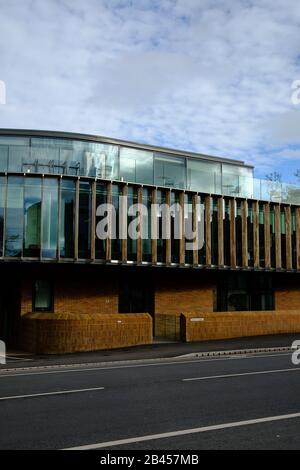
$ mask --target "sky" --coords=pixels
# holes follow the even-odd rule
[[[292,101],[292,83],[300,78],[300,2],[293,0],[69,0],[0,0],[0,79],[6,84],[6,105],[0,104],[0,128],[44,129],[88,133],[243,160],[256,166],[256,176],[262,177],[273,171],[281,173],[284,181],[295,182],[294,172],[300,165],[300,100]]]

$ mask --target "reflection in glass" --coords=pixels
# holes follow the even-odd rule
[[[142,201],[144,206],[147,207],[147,215],[143,213],[142,224],[142,247],[143,261],[151,262],[151,203],[152,199],[151,194],[151,190],[144,188],[143,191],[143,199]]]
[[[120,260],[121,258],[121,241],[118,235],[119,233],[119,221],[120,203],[120,199],[119,199],[122,194],[121,189],[117,184],[113,184],[112,187],[112,205],[114,206],[116,218],[115,217],[116,237],[112,239],[111,244],[111,251],[112,255],[111,255],[113,260]]]
[[[187,243],[190,245],[192,241],[191,239],[193,226],[192,228],[192,224],[193,215],[192,204],[192,195],[190,194],[185,194],[184,197],[184,209],[185,227],[185,231],[186,237],[185,244]],[[192,264],[193,262],[193,252],[194,251],[185,249],[185,263],[188,264]]]
[[[52,286],[50,282],[45,280],[37,280],[34,285],[33,306],[33,311],[37,311],[50,312],[53,310],[53,290]]]
[[[4,177],[0,177],[0,256],[3,256],[3,239],[4,223],[5,209],[6,189],[6,178]]]
[[[260,265],[261,267],[265,267],[265,252],[264,248],[265,242],[264,219],[265,221],[264,210],[264,205],[263,203],[259,203],[259,247]]]
[[[178,157],[174,157],[170,155],[159,154],[155,154],[154,168],[155,182],[156,185],[163,186],[179,188],[184,189],[186,188],[185,167],[185,159]]]
[[[76,189],[76,184],[74,180],[63,179],[61,183],[61,209],[60,232],[60,256],[63,258],[73,258],[74,256],[75,223],[75,211]]]
[[[286,268],[286,221],[286,217],[285,208],[281,206],[280,211],[281,233],[281,252],[282,264],[282,268]]]
[[[231,263],[230,258],[231,242],[230,237],[230,204],[229,199],[224,199],[224,217],[223,221],[224,233],[224,265],[229,266],[230,266]]]
[[[187,169],[188,185],[189,189],[195,191],[199,191],[207,193],[217,193],[221,194],[221,164],[219,163],[205,161],[201,161],[196,159],[187,159]]]
[[[127,221],[128,225],[128,229],[130,229],[130,224],[136,219],[137,215],[137,211],[130,210],[130,208],[138,203],[138,195],[136,187],[128,186],[128,203],[127,201],[128,207],[128,217]],[[128,231],[127,246],[127,259],[130,261],[136,261],[137,259],[137,240],[132,237],[129,236],[129,232]]]
[[[8,177],[7,200],[6,223],[5,232],[5,256],[15,257],[19,257],[22,255],[23,237],[24,210],[23,207],[23,177]]]
[[[180,222],[181,222],[180,217],[180,213],[179,196],[178,192],[171,191],[171,196],[171,209],[172,207],[170,220],[171,226],[171,252],[172,260],[171,258],[172,263],[179,263],[180,251],[180,241],[178,238]]]
[[[254,265],[254,236],[253,215],[253,205],[252,201],[248,201],[248,208],[247,223],[247,227],[248,247],[248,266],[253,267]]]
[[[107,188],[106,184],[101,182],[97,182],[96,189],[96,208],[97,208],[103,204],[105,204],[107,200]],[[95,244],[95,253],[96,259],[105,259],[106,255],[106,241],[101,239],[99,239],[96,235]],[[97,217],[97,219],[96,223],[98,224],[101,220],[106,219],[107,215],[107,212],[102,216]]]
[[[56,178],[45,178],[43,184],[43,191],[42,214],[42,257],[47,258],[57,258],[57,239],[58,231],[57,227],[58,219],[58,182]]]
[[[86,259],[90,257],[91,239],[91,184],[88,182],[80,182],[79,208],[79,235],[78,250],[79,258]]]
[[[212,207],[211,222],[211,261],[213,265],[218,265],[218,198],[214,197],[213,199],[212,197],[212,204],[211,209]]]
[[[153,153],[148,151],[141,150],[132,148],[120,147],[120,177],[129,182],[135,182],[147,184],[153,184]]]
[[[25,181],[24,190],[24,237],[23,256],[28,257],[40,257],[41,237],[41,195],[41,178],[26,177],[24,180]]]
[[[166,261],[166,241],[164,237],[163,239],[163,211],[158,209],[157,220],[158,233],[157,246],[157,261],[163,263],[167,262]],[[166,196],[164,191],[158,190],[157,191],[157,205],[162,205],[166,204]]]
[[[242,228],[243,230],[242,223],[242,214],[241,201],[237,199],[236,204],[236,258],[237,266],[241,266],[243,265],[242,260]]]

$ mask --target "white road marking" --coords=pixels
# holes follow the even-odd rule
[[[296,418],[300,418],[300,413],[291,413],[293,414],[288,414],[268,417],[248,420],[227,423],[207,426],[163,433],[136,437],[111,441],[102,442],[88,445],[83,445],[65,449],[63,450],[88,450],[106,448],[123,445],[160,439],[169,438],[200,433],[220,430],[232,428],[252,425]]]
[[[207,380],[224,378],[237,377],[244,376],[259,375],[277,373],[291,372],[296,371],[300,371],[300,368],[290,368],[286,369],[282,369],[262,371],[258,371],[243,373],[228,374],[211,376],[198,377],[188,378],[182,379],[182,381],[192,381]]]
[[[190,360],[166,362],[139,364],[108,366],[96,367],[80,368],[56,370],[45,370],[37,372],[24,372],[20,373],[16,372],[12,373],[6,370],[6,371],[2,373],[0,368],[0,379],[3,378],[16,377],[38,375],[57,374],[77,372],[81,372],[98,371],[119,369],[136,368],[173,365],[194,364],[208,362],[249,359],[264,358],[282,356],[289,356],[293,353],[285,353],[269,354],[267,353],[263,355],[252,355],[239,357],[239,356],[226,357],[222,356],[222,357],[206,359]]]
[[[69,394],[86,392],[103,390],[105,388],[103,387],[98,387],[96,388],[79,389],[75,390],[65,390],[53,392],[49,392],[32,394],[20,395],[12,396],[0,397],[1,402],[2,401],[20,399],[31,398],[47,396],[58,395]]]

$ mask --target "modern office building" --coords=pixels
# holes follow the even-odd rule
[[[181,314],[188,313],[199,329],[206,318],[224,319],[224,314],[217,316],[213,312],[228,312],[227,317],[256,322],[260,319],[260,333],[297,330],[288,313],[295,316],[300,303],[300,187],[272,181],[256,180],[253,175],[253,167],[240,161],[87,135],[58,132],[2,129],[0,133],[0,339],[4,339],[10,347],[21,347],[32,351],[51,352],[97,349],[152,342],[152,334],[173,338],[183,338]],[[136,240],[119,234],[121,220],[125,233],[134,219],[138,220]],[[191,221],[194,243],[192,248],[187,249],[187,221]],[[108,223],[105,239],[99,238],[97,228],[106,216]],[[172,210],[163,212],[156,208],[178,206],[179,219]],[[147,207],[146,213],[137,209],[127,210],[135,204]],[[109,203],[114,210],[103,212],[98,207]],[[272,327],[283,312],[287,315],[276,328]],[[179,224],[179,237],[175,237],[175,224]],[[219,332],[206,337],[220,337],[224,333]],[[250,319],[239,312],[252,312]]]

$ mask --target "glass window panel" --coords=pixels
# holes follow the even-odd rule
[[[31,152],[30,161],[22,164],[28,167],[29,170],[32,166],[34,168],[33,172],[34,171],[41,173],[57,173],[57,169],[59,165],[59,148],[55,147],[44,147],[46,146],[36,147],[36,146],[31,148]]]
[[[0,145],[0,171],[3,172],[7,172],[8,168],[8,153],[9,147],[5,145]],[[1,140],[0,142],[1,144]]]
[[[248,247],[248,265],[251,267],[255,266],[254,265],[254,236],[253,215],[253,203],[250,201],[248,201],[248,208],[247,223],[247,227]]]
[[[216,198],[212,198],[212,204],[211,235],[211,253],[212,265],[218,265],[218,212],[218,199]]]
[[[62,179],[61,186],[61,209],[60,232],[60,256],[63,258],[73,258],[74,256],[75,223],[75,212],[76,190],[76,185],[75,181],[66,179]]]
[[[194,159],[187,159],[187,174],[189,190],[190,189],[194,191],[199,191],[207,193],[217,193],[221,194],[221,164],[213,162],[203,161],[198,160]]]
[[[120,175],[125,181],[129,181],[142,183],[147,184],[153,184],[153,153],[151,152],[137,149],[121,147],[120,150]]]
[[[286,269],[286,260],[287,262],[286,255],[286,215],[285,211],[283,207],[281,207],[280,217],[281,219],[281,250],[282,264],[282,268]]]
[[[192,195],[190,194],[185,194],[184,197],[184,207],[185,227],[185,231],[186,235],[189,234],[186,237],[185,244],[185,263],[188,264],[192,264],[193,262],[193,251],[189,249],[188,251],[186,248],[186,244],[191,244],[191,240],[190,238],[192,234],[192,222],[193,218],[192,201]]]
[[[45,177],[43,184],[43,190],[42,213],[42,256],[45,258],[56,258],[57,254],[57,236],[58,226],[57,228],[58,220],[58,180],[53,178],[49,178]]]
[[[259,203],[259,244],[260,262],[260,266],[263,267],[265,266],[265,252],[264,247],[265,241],[264,218],[265,220],[264,213],[264,205],[263,203]]]
[[[53,287],[49,281],[41,280],[36,280],[34,286],[33,307],[33,311],[38,311],[51,312],[53,309]]]
[[[239,200],[237,201],[236,202],[236,258],[237,266],[242,266],[242,227],[242,214],[241,201]]]
[[[23,166],[23,162],[28,162],[30,157],[30,149],[29,147],[21,146],[15,146],[15,145],[9,147],[9,156],[8,171],[11,172],[22,172],[26,171]]]
[[[230,203],[229,199],[225,199],[224,202],[224,217],[223,221],[224,233],[224,263],[226,266],[230,266],[230,252],[231,248],[230,231]]]
[[[129,230],[131,222],[136,219],[137,215],[137,211],[133,214],[131,210],[130,211],[131,206],[132,206],[138,203],[138,195],[136,187],[128,186],[128,217],[127,221],[128,225],[127,251],[127,259],[130,261],[136,261],[137,259],[137,241],[136,239],[129,236]]]
[[[41,237],[41,199],[42,194],[41,187],[42,187],[41,178],[34,178],[26,177],[24,187],[24,237],[23,256],[28,257],[40,257]]]
[[[171,259],[172,263],[179,263],[180,249],[180,241],[178,237],[179,233],[180,219],[180,211],[179,196],[178,192],[173,192],[172,190],[171,195],[171,209],[172,207],[170,220],[171,228]]]
[[[3,237],[4,223],[5,209],[6,189],[6,178],[4,177],[0,177],[0,256],[3,256]]]
[[[271,253],[271,265],[274,269],[276,266],[276,251],[275,232],[275,215],[274,208],[273,204],[270,204],[270,233]]]
[[[249,198],[253,197],[254,190],[253,169],[251,168],[236,165],[232,165],[223,163],[222,166],[222,179],[223,193],[230,196],[240,196]]]
[[[106,183],[98,182],[97,181],[96,190],[96,208],[97,208],[103,204],[106,204],[107,200],[107,188]],[[96,234],[95,245],[95,250],[96,258],[99,259],[105,259],[106,255],[106,241],[99,238],[98,238]],[[99,223],[107,217],[107,213],[106,210],[103,216],[101,216],[97,217],[97,222],[96,220],[97,225]]]
[[[79,258],[83,258],[85,259],[90,258],[91,252],[90,250],[91,246],[91,184],[88,182],[80,182],[79,208],[79,242],[78,246]]]
[[[147,212],[143,213],[142,222],[142,247],[143,261],[150,262],[152,258],[151,233],[151,204],[152,200],[151,191],[145,188],[143,190],[143,195],[142,202],[146,209],[147,207]]]
[[[112,239],[111,244],[111,256],[113,260],[120,260],[121,258],[121,241],[119,237],[119,207],[120,209],[119,198],[122,195],[120,187],[116,184],[112,184],[112,205],[114,206],[115,212],[115,216],[116,216],[115,220],[116,236]]]
[[[22,255],[23,237],[23,223],[24,219],[23,214],[24,214],[23,201],[23,177],[8,177],[7,204],[5,235],[6,242],[5,243],[5,256],[12,257],[18,257]]]
[[[163,238],[163,234],[165,230],[163,230],[163,223],[166,223],[165,222],[162,211],[158,206],[157,223],[158,230],[157,249],[157,261],[160,262],[165,263],[166,261],[166,240],[164,236]],[[164,191],[158,190],[157,191],[157,205],[162,205],[166,204],[166,196]]]
[[[199,219],[199,226],[198,224],[199,230],[198,234],[199,236],[199,242],[200,242],[202,246],[201,247],[198,251],[198,260],[199,264],[201,264],[205,265],[206,263],[206,244],[205,240],[206,234],[205,213],[205,196],[201,195],[200,198],[200,211],[199,209],[200,214],[198,215]],[[202,231],[201,229],[202,226]]]
[[[164,186],[185,189],[186,185],[185,171],[185,159],[162,154],[155,154],[154,167],[154,174],[155,184],[159,186]]]

